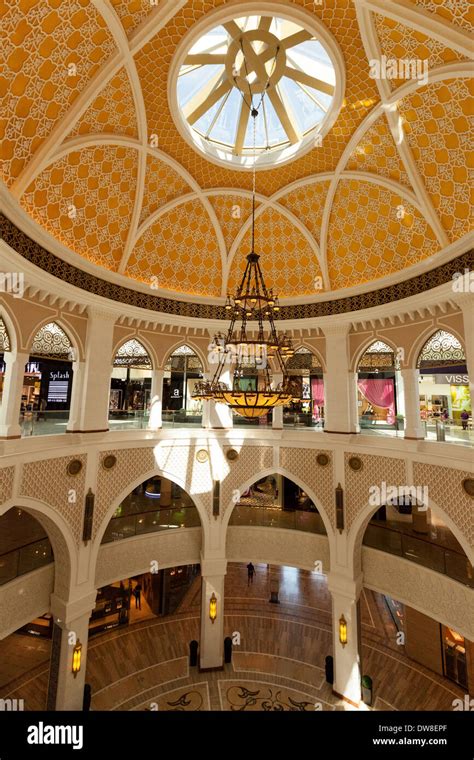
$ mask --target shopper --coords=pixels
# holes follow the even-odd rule
[[[247,566],[248,574],[248,586],[250,586],[250,584],[253,584],[253,579],[255,572],[255,568],[251,561]]]
[[[466,410],[462,410],[460,417],[461,415],[462,428],[463,430],[467,430],[468,422],[469,418],[469,414]]]
[[[141,594],[142,588],[140,583],[137,583],[133,592],[135,599],[136,604],[135,608],[141,610]]]

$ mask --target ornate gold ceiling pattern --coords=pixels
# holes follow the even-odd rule
[[[4,72],[0,79],[2,105],[3,181],[26,212],[52,235],[51,250],[62,255],[59,245],[66,246],[71,263],[80,257],[102,268],[97,274],[107,279],[107,270],[150,286],[150,294],[217,298],[240,279],[249,240],[251,174],[217,165],[196,152],[178,133],[168,103],[168,72],[178,45],[194,24],[224,5],[242,11],[246,3],[226,3],[222,0],[160,0],[155,5],[148,0],[7,0],[1,23],[6,41]],[[469,54],[466,32],[470,31],[469,2],[443,3],[432,0],[412,0],[410,10],[423,12],[422,31],[412,26],[402,5],[397,20],[372,12],[363,0],[326,0],[320,6],[309,0],[274,1],[274,9],[306,11],[325,25],[340,47],[345,67],[345,94],[340,113],[320,146],[289,163],[257,173],[258,208],[257,243],[266,277],[283,298],[308,297],[355,286],[379,287],[376,282],[405,268],[428,259],[468,233],[470,220],[468,157],[470,93],[466,61]],[[437,74],[426,86],[400,79],[377,81],[370,77],[369,58],[376,53],[398,60],[416,57]],[[446,30],[446,45],[440,37],[439,24]]]

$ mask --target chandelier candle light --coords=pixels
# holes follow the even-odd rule
[[[299,397],[296,383],[287,374],[285,360],[295,354],[291,339],[285,334],[278,334],[274,323],[279,311],[278,298],[266,287],[259,261],[260,257],[255,251],[255,204],[256,188],[254,159],[253,173],[251,247],[243,277],[234,296],[228,295],[225,307],[232,317],[226,335],[216,334],[212,344],[212,355],[216,357],[217,367],[212,380],[196,382],[192,398],[211,400],[229,405],[237,414],[247,418],[255,418],[265,415],[271,408],[288,404]],[[234,364],[232,389],[220,380],[225,365]],[[282,382],[274,387],[268,361],[272,358],[277,369],[283,376]],[[249,81],[249,91],[251,102],[249,106],[250,114],[254,120],[253,131],[255,156],[256,121],[259,111],[254,105]],[[245,387],[248,383],[246,375],[252,373],[256,387],[252,390]],[[264,91],[258,107],[263,104]]]

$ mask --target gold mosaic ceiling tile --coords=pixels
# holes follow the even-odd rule
[[[364,171],[387,177],[411,188],[411,184],[400,157],[386,120],[386,115],[382,115],[366,132],[352,153],[345,167],[346,170]]]
[[[122,68],[108,83],[85,112],[72,130],[71,135],[102,133],[108,133],[126,135],[137,138],[138,134],[135,108],[132,91],[126,70]]]
[[[319,242],[320,238],[320,231],[324,206],[329,185],[329,181],[318,181],[298,188],[283,197],[279,198],[279,202],[295,214],[305,225],[315,239]]]
[[[400,196],[378,185],[354,180],[340,180],[334,200],[330,220],[328,237],[329,241],[328,262],[330,281],[333,289],[346,288],[377,279],[401,270],[435,254],[440,248],[433,232],[417,209]]]
[[[110,146],[100,146],[87,148],[70,153],[42,172],[30,186],[20,201],[27,212],[61,242],[94,263],[114,271],[121,258],[129,227],[136,189],[137,153],[134,149]]]
[[[379,38],[381,53],[386,56],[388,60],[398,60],[402,59],[407,61],[420,62],[419,76],[422,76],[424,71],[428,74],[431,69],[444,64],[465,59],[462,55],[432,38],[393,20],[377,14],[373,14],[376,30]],[[388,79],[391,89],[395,89],[408,81],[404,78]]]
[[[130,37],[135,30],[146,17],[156,8],[163,4],[163,0],[136,0],[110,0],[111,4],[119,17],[126,33]]]
[[[316,257],[304,236],[293,224],[275,209],[268,207],[256,221],[255,251],[261,255],[260,263],[267,285],[271,284],[276,294],[287,296],[296,296],[319,293],[322,291],[321,271]],[[245,266],[245,258],[251,249],[251,234],[249,230],[245,235],[232,262],[229,277],[228,290],[233,293],[242,276]]]
[[[471,32],[474,21],[474,7],[470,0],[413,0],[414,4],[421,7],[426,11],[437,14],[451,23],[455,24]]]
[[[191,187],[188,184],[181,176],[168,165],[154,156],[148,155],[142,208],[140,216],[140,223],[142,222],[156,210],[172,200],[192,191]]]
[[[250,198],[235,194],[236,195],[209,196],[209,199],[216,213],[225,241],[227,252],[228,254],[235,238],[242,226],[251,214],[252,206],[252,202]],[[258,208],[258,202],[255,207]]]
[[[60,3],[55,0],[42,0],[38,2],[23,0],[7,0],[3,5],[2,28],[2,44],[4,60],[3,72],[0,78],[0,106],[4,119],[0,133],[3,155],[2,177],[9,186],[23,169],[37,149],[88,83],[100,66],[115,51],[115,45],[102,17],[88,0],[70,0]]]
[[[213,296],[220,295],[221,278],[220,269],[220,256],[216,236],[208,215],[200,201],[191,201],[177,207],[161,217],[147,229],[137,242],[131,255],[125,273],[132,278],[149,284],[152,289],[161,288],[178,293]]]
[[[474,177],[472,167],[472,146],[474,137],[472,117],[474,103],[472,79],[457,79],[435,83],[421,89],[400,102],[400,111],[404,119],[404,131],[429,193],[451,242],[470,232],[474,197],[471,190],[474,186]]]

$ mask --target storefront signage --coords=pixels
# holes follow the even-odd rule
[[[65,370],[67,371],[50,371],[49,376],[49,380],[55,382],[53,381],[65,380],[69,380],[69,371]]]
[[[467,374],[453,374],[451,375],[436,375],[436,379],[438,383],[444,383],[452,385],[469,385],[469,378]]]

